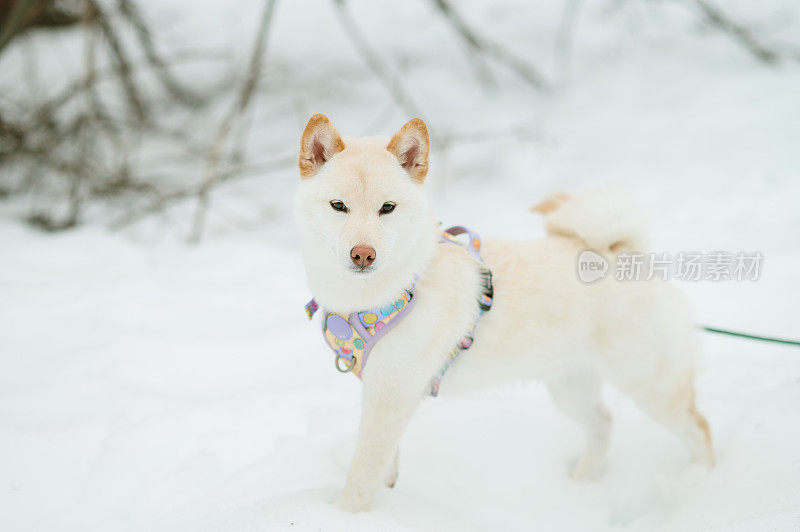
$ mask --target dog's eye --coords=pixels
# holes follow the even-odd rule
[[[386,214],[390,213],[394,210],[396,205],[391,202],[387,202],[382,205],[379,214]]]
[[[336,211],[343,212],[347,212],[348,209],[344,203],[340,201],[331,201],[330,204],[332,208]]]

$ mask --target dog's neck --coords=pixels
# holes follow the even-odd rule
[[[407,289],[411,287],[416,276],[422,275],[434,257],[441,233],[436,223],[431,223],[429,231],[424,231],[418,236],[413,257],[396,261],[367,276],[359,276],[347,271],[328,257],[320,256],[315,252],[319,247],[308,245],[304,246],[305,263],[310,288],[316,301],[323,307],[329,311],[345,314],[378,307],[396,299]]]

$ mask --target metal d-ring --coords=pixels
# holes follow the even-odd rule
[[[350,372],[354,369],[356,362],[355,356],[352,357],[350,364],[343,369],[340,364],[340,359],[344,358],[340,354],[336,353],[335,366],[339,372],[346,373]]]

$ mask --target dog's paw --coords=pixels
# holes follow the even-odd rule
[[[364,512],[370,510],[372,506],[372,498],[367,496],[361,495],[357,493],[352,493],[345,491],[339,498],[336,503],[337,507],[345,511],[352,513]]]

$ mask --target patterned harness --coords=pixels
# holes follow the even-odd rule
[[[371,350],[383,336],[406,317],[416,303],[415,293],[416,277],[414,283],[397,299],[379,307],[346,315],[324,311],[323,336],[335,355],[334,363],[337,370],[343,373],[351,372],[360,378]],[[481,265],[481,280],[483,291],[478,301],[479,311],[475,321],[460,342],[449,352],[447,360],[432,379],[430,387],[430,396],[437,396],[442,377],[462,351],[468,349],[473,341],[473,332],[482,314],[490,309],[493,301],[493,292],[491,271],[483,265],[483,261],[480,256],[481,242],[479,235],[463,227],[455,226],[443,232],[441,242],[451,243],[467,248]],[[305,306],[309,321],[320,307],[313,298]],[[456,238],[464,234],[468,235],[469,241],[465,243]]]

